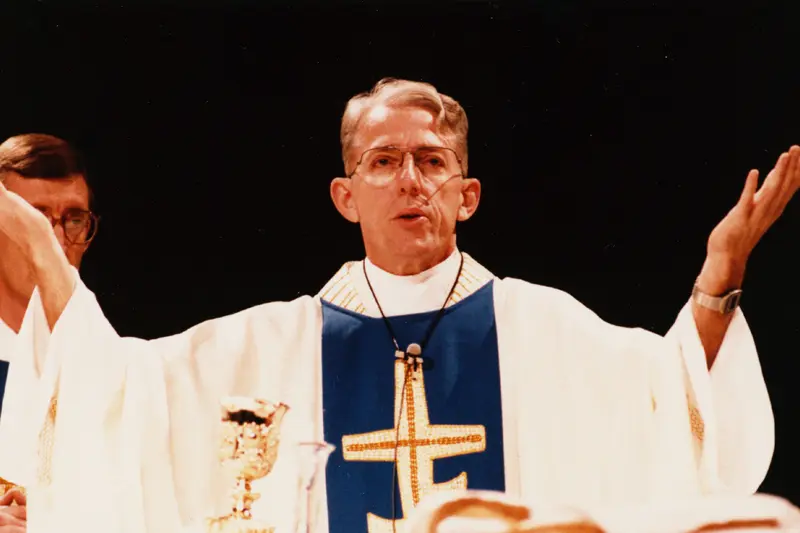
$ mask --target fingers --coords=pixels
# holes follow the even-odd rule
[[[791,155],[787,152],[782,153],[775,166],[765,179],[762,186],[755,195],[754,199],[756,204],[754,214],[763,219],[769,224],[779,217],[793,193],[787,187],[787,176],[792,175],[791,171],[796,164],[795,159],[798,153],[793,150]]]
[[[10,508],[2,508],[0,511],[0,533],[3,533],[7,531],[16,531],[14,528],[24,527],[26,522],[26,518],[20,518],[11,513],[8,512]]]
[[[4,494],[0,499],[0,506],[8,506],[15,502],[17,505],[26,506],[26,496],[23,491],[17,488],[13,488]]]
[[[781,156],[785,156],[786,160],[782,168],[779,177],[782,192],[790,192],[794,184],[794,177],[796,173],[798,155],[800,155],[800,151],[797,147],[793,146]]]
[[[8,517],[12,517],[18,520],[26,521],[27,517],[27,506],[11,506],[9,507],[0,507],[0,517],[4,516]]]
[[[26,501],[26,496],[23,491],[18,488],[13,488],[4,494],[0,500],[0,533],[24,533],[26,530],[27,512]],[[14,503],[18,505],[11,505]]]
[[[793,157],[794,163],[789,171],[790,174],[789,178],[791,194],[794,194],[800,187],[800,146],[794,145],[790,150],[790,157]]]
[[[744,207],[748,207],[752,205],[753,200],[757,190],[759,173],[758,170],[753,169],[748,174],[746,180],[745,185],[740,197],[739,204]]]
[[[800,180],[798,177],[798,170],[800,167],[800,147],[793,145],[785,155],[785,161],[777,178],[779,192],[774,202],[773,209],[776,217],[780,215],[796,191]]]

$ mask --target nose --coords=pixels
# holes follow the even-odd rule
[[[397,180],[403,193],[407,193],[415,196],[419,194],[421,190],[421,175],[416,165],[414,158],[412,154],[405,154],[402,166]]]

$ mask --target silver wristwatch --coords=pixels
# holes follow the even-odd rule
[[[703,307],[720,313],[724,315],[731,313],[739,307],[742,294],[742,290],[738,289],[730,291],[720,296],[712,296],[701,291],[695,283],[692,293],[692,300],[699,305]]]

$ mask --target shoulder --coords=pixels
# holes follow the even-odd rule
[[[210,343],[217,345],[229,344],[235,346],[252,339],[289,340],[305,334],[316,325],[321,314],[321,307],[318,299],[310,296],[304,295],[289,301],[277,301],[260,304],[231,314],[208,319],[180,333],[157,340],[169,345],[175,342],[188,342],[194,345]]]
[[[641,328],[620,326],[606,321],[577,298],[563,290],[512,278],[503,278],[496,281],[498,286],[497,305],[503,308],[505,313],[527,323],[534,322],[552,332],[560,332],[564,335],[574,338],[580,337],[626,344],[630,341],[634,343],[656,341],[663,337]]]
[[[584,314],[596,317],[598,319],[597,315],[575,297],[565,291],[556,288],[529,282],[515,278],[496,278],[495,282],[499,292],[504,299],[504,303],[508,305],[522,305],[528,307],[538,308],[550,312],[560,312]]]
[[[240,331],[257,327],[260,331],[271,332],[276,332],[280,330],[293,330],[305,332],[312,326],[321,319],[323,300],[336,304],[340,304],[340,300],[347,297],[352,290],[350,276],[351,269],[357,262],[349,262],[344,264],[316,295],[303,295],[288,301],[276,301],[263,303],[234,313],[205,321],[190,329],[190,331],[205,330],[216,330],[221,327],[231,330]]]
[[[268,302],[251,307],[230,315],[215,319],[221,321],[233,321],[256,322],[263,326],[268,326],[274,323],[283,323],[294,324],[315,318],[320,312],[321,306],[319,297],[307,295],[303,295],[291,300]]]

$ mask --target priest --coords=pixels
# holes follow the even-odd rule
[[[45,134],[23,134],[11,137],[0,144],[0,183],[49,217],[58,241],[70,264],[77,269],[96,233],[97,217],[90,211],[91,193],[87,180],[87,173],[81,157],[69,143],[57,137]],[[9,359],[35,284],[26,259],[7,238],[0,236],[0,256],[7,268],[0,272],[0,409],[2,400]]]
[[[74,148],[62,139],[46,134],[22,134],[11,137],[0,144],[0,183],[49,217],[57,239],[71,265],[78,268],[95,234],[97,217],[90,211],[91,196],[82,159]],[[0,234],[0,257],[6,267],[0,274],[0,414],[2,410],[3,399],[9,363],[16,343],[16,337],[35,286],[27,259],[8,239]],[[25,531],[25,496],[21,489],[1,476],[6,474],[0,471],[0,514],[0,533],[19,533]],[[18,505],[8,506],[13,501]]]
[[[345,176],[331,181],[331,198],[342,217],[361,226],[366,258],[345,264],[316,296],[265,304],[198,325],[178,335],[151,341],[119,337],[61,252],[45,217],[0,187],[0,231],[26,250],[38,285],[20,332],[20,348],[10,371],[7,404],[0,432],[0,461],[30,487],[29,524],[49,528],[65,524],[88,531],[165,532],[198,523],[216,511],[228,486],[217,460],[220,398],[227,395],[255,396],[288,404],[283,443],[321,439],[335,445],[320,494],[322,528],[332,533],[401,531],[406,517],[423,498],[435,492],[463,488],[502,491],[531,502],[565,503],[586,506],[631,504],[720,493],[756,492],[770,464],[774,443],[774,421],[755,346],[739,304],[746,263],[757,242],[779,216],[800,184],[800,146],[782,154],[760,188],[756,170],[747,175],[740,200],[709,235],[706,260],[668,335],[609,325],[565,292],[515,279],[497,277],[456,245],[456,226],[475,214],[481,195],[480,182],[468,176],[467,115],[456,101],[424,83],[384,79],[348,103],[340,127]],[[283,531],[292,531],[291,452],[261,486],[264,515]]]

